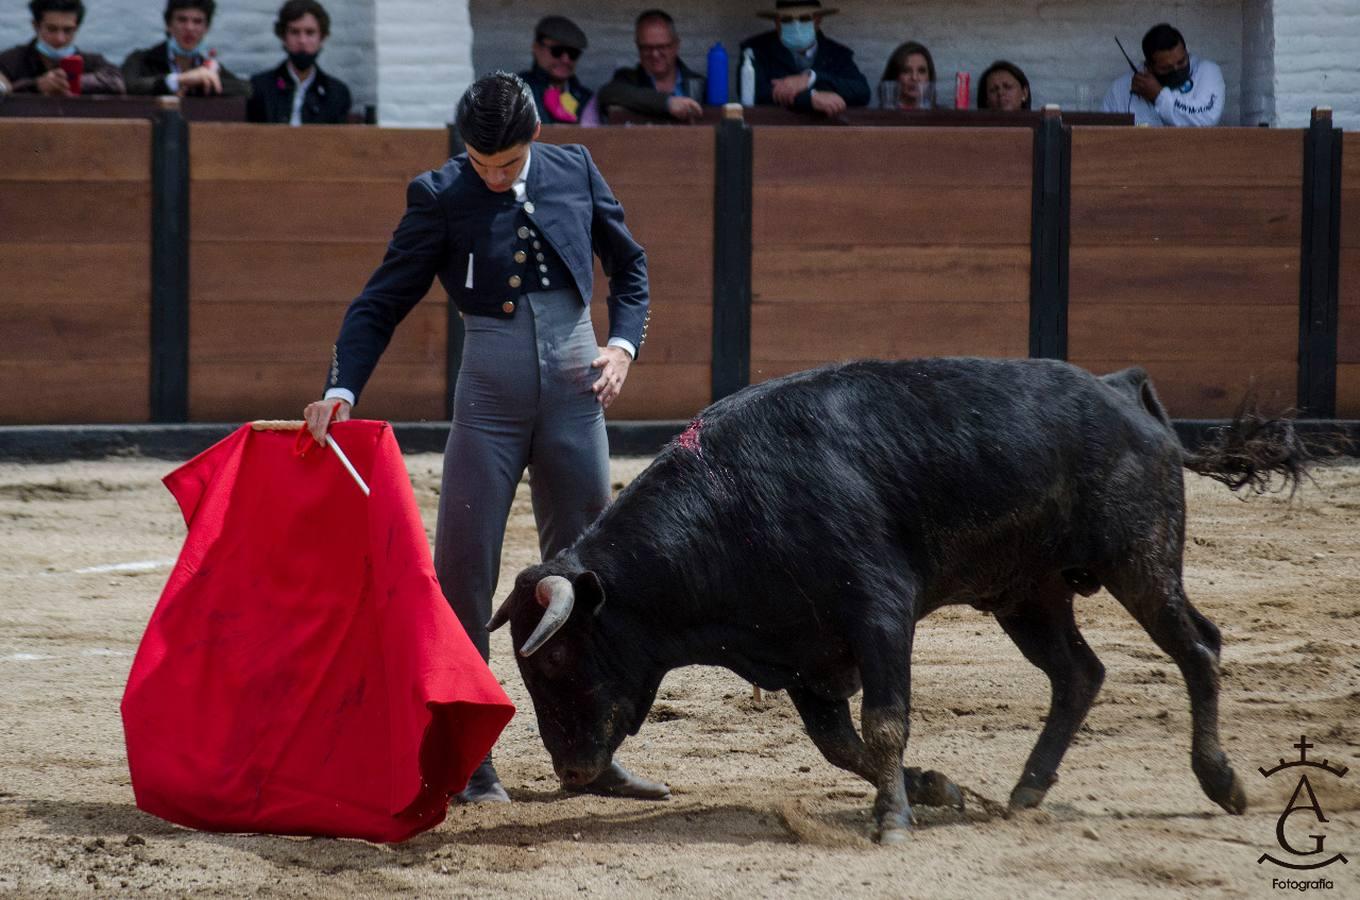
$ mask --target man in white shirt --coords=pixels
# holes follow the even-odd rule
[[[1143,38],[1144,68],[1134,73],[1120,76],[1112,83],[1101,106],[1104,112],[1133,113],[1136,125],[1196,127],[1217,125],[1222,116],[1225,99],[1225,84],[1221,69],[1216,63],[1189,55],[1182,34],[1171,25],[1163,23],[1152,27]]]

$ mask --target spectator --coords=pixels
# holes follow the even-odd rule
[[[533,64],[530,70],[520,73],[520,77],[531,87],[541,122],[575,124],[580,122],[583,109],[590,100],[593,92],[582,85],[575,75],[576,62],[588,45],[586,34],[567,17],[553,15],[542,18],[536,25],[532,48]]]
[[[330,31],[330,17],[318,0],[287,0],[280,8],[273,32],[282,40],[287,58],[276,67],[256,74],[251,79],[251,91],[246,117],[253,122],[299,125],[308,124],[342,124],[346,122],[352,104],[350,91],[345,83],[321,70],[316,62]]]
[[[249,96],[250,84],[236,76],[215,59],[215,51],[202,52],[202,41],[211,24],[215,9],[215,0],[167,0],[164,16],[167,40],[150,48],[134,51],[124,60],[122,70],[130,94],[152,94]]]
[[[852,50],[820,33],[820,25],[824,17],[839,12],[834,8],[823,10],[818,0],[778,0],[774,11],[763,11],[757,15],[775,20],[775,29],[746,39],[740,47],[753,50],[757,104],[775,104],[804,111],[815,110],[829,116],[838,115],[849,106],[866,106],[870,99],[870,90],[866,79],[854,62]]]
[[[72,96],[73,90],[67,75],[60,67],[59,60],[79,53],[83,60],[83,73],[80,78],[80,93],[85,94],[124,94],[124,81],[119,69],[99,54],[78,51],[75,38],[85,16],[85,8],[81,0],[32,0],[29,5],[35,37],[27,43],[16,46],[0,54],[0,96],[6,92],[5,88],[14,92],[37,93],[49,96]]]
[[[691,69],[679,58],[680,39],[671,16],[660,9],[649,9],[638,16],[635,27],[635,38],[640,62],[636,67],[616,69],[611,81],[599,91],[599,102],[606,114],[610,106],[618,106],[642,114],[688,121],[700,117],[704,110],[696,98],[703,83],[702,76]]]
[[[882,84],[888,86],[888,98],[880,104],[887,108],[910,109],[928,109],[933,107],[936,76],[936,70],[931,53],[924,45],[915,41],[908,41],[899,45],[891,54],[882,76]]]
[[[1212,126],[1218,124],[1222,116],[1226,93],[1223,75],[1217,63],[1188,55],[1182,33],[1164,22],[1151,28],[1143,38],[1144,68],[1136,73],[1121,75],[1111,85],[1103,100],[1102,108],[1105,112],[1132,113],[1136,124],[1159,126]]]
[[[1031,94],[1028,80],[1023,71],[1016,65],[1007,61],[1001,60],[993,63],[982,75],[978,82],[977,97],[977,108],[1005,111],[1031,110]]]

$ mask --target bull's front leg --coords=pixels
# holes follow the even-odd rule
[[[906,793],[902,762],[909,735],[910,707],[910,660],[914,634],[914,621],[888,627],[871,614],[864,624],[864,631],[852,640],[852,647],[860,666],[863,689],[861,727],[866,765],[877,791],[873,808],[879,842],[885,844],[900,843],[906,839],[915,820]]]
[[[853,724],[848,700],[828,698],[802,686],[790,686],[787,692],[799,712],[809,736],[829,763],[876,784],[875,774],[867,759],[865,745]],[[912,767],[902,770],[908,801],[912,805],[963,807],[964,802],[961,790],[940,772]]]

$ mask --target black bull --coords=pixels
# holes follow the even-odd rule
[[[830,762],[876,785],[874,808],[880,840],[899,841],[912,823],[909,802],[957,801],[957,791],[942,775],[901,768],[909,727],[911,653],[916,623],[941,605],[966,603],[993,615],[1020,651],[1051,680],[1051,710],[1009,801],[1017,809],[1040,803],[1103,681],[1103,666],[1081,636],[1073,616],[1073,596],[1107,588],[1179,667],[1188,685],[1193,721],[1191,763],[1205,794],[1232,814],[1245,811],[1246,796],[1220,745],[1218,727],[1220,631],[1191,604],[1181,583],[1184,522],[1183,466],[1238,487],[1265,488],[1274,472],[1296,485],[1308,457],[1286,421],[1237,421],[1216,447],[1191,454],[1179,443],[1145,373],[1135,368],[1100,378],[1058,361],[935,360],[853,363],[805,372],[746,389],[710,407],[633,482],[570,549],[521,573],[490,627],[510,622],[522,675],[533,700],[542,737],[564,784],[588,784],[627,735],[639,731],[665,672],[692,664],[719,665],[768,690],[786,689],[814,742]],[[861,736],[853,727],[848,698],[862,688]]]

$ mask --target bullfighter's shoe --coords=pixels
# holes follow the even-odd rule
[[[471,776],[467,787],[453,798],[460,803],[509,803],[510,798],[501,784],[493,764],[491,753],[489,752]]]
[[[562,785],[566,791],[577,793],[590,793],[605,796],[655,800],[670,799],[670,790],[667,785],[647,780],[632,773],[615,761],[611,760],[610,765],[594,781],[582,786]]]

